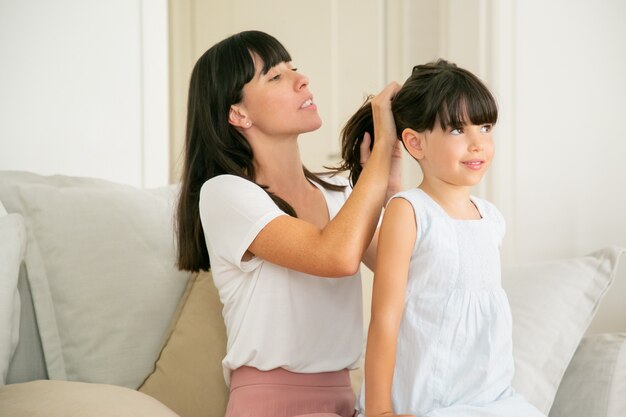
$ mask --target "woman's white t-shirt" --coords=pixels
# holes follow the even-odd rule
[[[200,214],[211,264],[213,278],[224,306],[223,313],[227,331],[227,352],[223,362],[225,381],[229,383],[231,370],[246,365],[262,370],[281,368],[294,372],[305,373],[327,372],[356,367],[362,349],[362,302],[360,274],[343,278],[323,278],[291,270],[256,257],[244,262],[242,258],[257,234],[274,218],[285,215],[262,188],[248,180],[232,175],[220,175],[205,182],[200,193]],[[325,181],[346,186],[344,191],[331,191],[317,185],[325,197],[331,219],[336,215],[352,190],[343,177],[324,177]]]

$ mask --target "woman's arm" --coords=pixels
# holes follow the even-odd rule
[[[372,300],[372,311],[365,357],[365,409],[367,417],[395,415],[392,404],[391,394],[396,355],[398,331],[404,307],[409,264],[415,242],[417,229],[414,212],[409,202],[401,198],[394,198],[387,206],[380,231],[377,258],[377,267],[374,277]]]
[[[269,222],[256,236],[248,250],[255,255],[276,264],[302,272],[325,277],[340,277],[354,274],[358,270],[362,258],[373,237],[386,196],[394,147],[398,141],[391,109],[391,99],[399,88],[398,83],[391,83],[382,92],[372,99],[372,106],[376,140],[370,157],[361,175],[350,196],[334,218],[322,229],[302,220],[288,216],[280,216]]]
[[[389,180],[384,204],[386,205],[390,198],[397,193],[401,191],[402,183],[402,145],[400,140],[398,140],[393,149]],[[379,228],[377,228],[373,238],[364,255],[362,261],[371,271],[375,271],[376,261],[376,257],[378,242]],[[369,147],[371,138],[366,134],[360,146],[360,155],[364,164],[369,159],[370,151]]]

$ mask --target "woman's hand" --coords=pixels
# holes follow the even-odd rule
[[[371,102],[374,130],[375,144],[383,144],[394,147],[398,139],[395,123],[391,107],[391,103],[393,98],[400,88],[400,85],[396,82],[391,82],[378,94],[372,98]]]
[[[396,140],[392,153],[390,172],[384,205],[386,204],[391,197],[402,190],[402,173],[403,169],[402,164],[402,145],[400,140]],[[366,132],[360,146],[360,162],[363,167],[371,155],[370,147],[371,141],[370,134]]]
[[[402,163],[403,147],[401,141],[397,140],[393,150],[392,157],[392,161],[390,169],[390,174],[386,198],[386,202],[394,195],[402,190],[402,174],[403,168]]]

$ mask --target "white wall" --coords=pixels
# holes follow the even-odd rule
[[[0,0],[0,153],[0,169],[27,170],[43,174],[61,174],[98,177],[139,186],[167,185],[168,178],[167,25],[167,0],[116,0],[103,2],[95,0],[67,0],[59,3],[42,0]]]
[[[590,251],[606,243],[626,244],[626,133],[621,127],[621,121],[626,113],[626,2],[620,0],[588,1],[562,1],[549,2],[531,1],[518,2],[516,9],[515,61],[516,65],[514,109],[516,116],[514,183],[516,188],[517,252],[524,258],[546,258]]]
[[[515,192],[511,194],[513,211],[507,214],[514,221],[513,260],[519,262],[584,254],[607,245],[626,246],[626,134],[620,123],[626,112],[626,24],[626,2],[619,0],[601,0],[551,1],[527,0],[515,2],[513,55],[514,65],[512,110],[514,127],[511,184]],[[609,316],[609,312],[624,314],[623,301],[626,297],[626,259],[624,259],[616,283],[599,314]],[[593,330],[612,330],[609,323]]]

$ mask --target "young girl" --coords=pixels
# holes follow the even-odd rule
[[[297,135],[320,128],[321,123],[307,78],[291,65],[289,53],[274,37],[259,31],[246,31],[232,36],[211,47],[195,64],[190,82],[184,169],[177,215],[179,268],[195,271],[212,269],[214,281],[219,291],[227,333],[227,353],[223,361],[224,375],[231,392],[226,416],[234,417],[353,416],[355,402],[347,369],[355,367],[361,353],[362,337],[360,261],[373,268],[376,245],[375,229],[387,194],[398,192],[399,178],[391,175],[397,141],[389,102],[399,86],[393,82],[373,100],[376,141],[357,186],[352,190],[343,178],[313,175],[302,166]]]
[[[381,226],[373,291],[372,310],[365,361],[365,387],[360,399],[360,410],[368,417],[398,414],[425,416],[515,416],[524,417],[541,416],[540,412],[512,390],[511,383],[513,372],[511,316],[507,298],[501,286],[499,250],[505,230],[505,223],[499,211],[487,201],[471,196],[470,191],[482,179],[492,160],[494,147],[491,130],[497,119],[497,108],[493,96],[479,79],[469,72],[443,60],[416,67],[412,74],[395,96],[392,105],[398,136],[411,156],[418,162],[424,178],[418,187],[397,194],[387,205]],[[346,169],[350,169],[354,181],[359,180],[360,166],[350,153],[362,132],[367,130],[371,112],[366,105],[349,121],[347,129],[353,133],[343,144]]]

